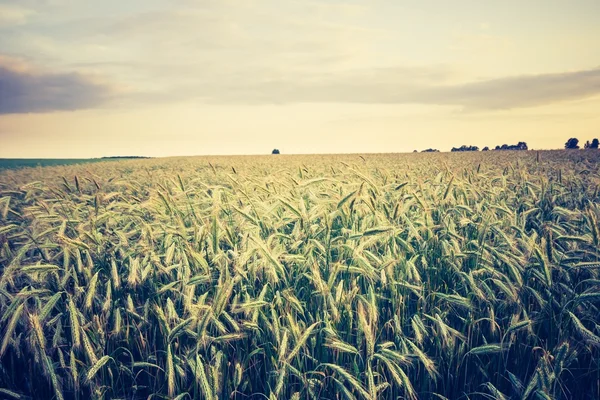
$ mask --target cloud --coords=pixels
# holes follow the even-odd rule
[[[86,109],[96,107],[105,103],[110,99],[114,92],[111,87],[98,81],[91,77],[74,72],[64,73],[59,73],[36,70],[28,64],[22,61],[0,56],[0,114],[6,114]]]
[[[429,88],[418,95],[417,100],[439,104],[455,104],[464,106],[471,109],[506,109],[537,106],[564,101],[582,99],[600,94],[600,68],[571,72],[508,77],[445,87]]]
[[[446,66],[425,67],[404,67],[364,69],[341,73],[304,73],[286,74],[276,70],[260,69],[252,70],[242,75],[231,73],[213,74],[210,79],[166,89],[162,95],[171,102],[178,98],[192,99],[210,103],[276,104],[299,103],[343,103],[448,105],[459,106],[472,111],[524,108],[592,97],[600,94],[600,68],[573,72],[533,75],[526,75],[459,83],[452,83],[454,72]],[[148,99],[160,99],[161,93],[148,94]],[[145,94],[139,93],[137,98],[143,102]]]
[[[21,25],[26,23],[29,17],[36,13],[31,9],[22,7],[9,4],[0,4],[0,28]]]
[[[449,105],[461,107],[468,111],[512,109],[531,107],[587,98],[600,95],[600,68],[588,70],[561,73],[517,76],[458,83],[454,83],[457,73],[447,66],[395,67],[361,69],[343,72],[285,71],[278,68],[254,67],[243,70],[236,68],[205,68],[203,74],[189,75],[185,73],[200,69],[201,65],[173,66],[166,72],[160,64],[155,66],[154,77],[160,77],[152,88],[140,88],[115,96],[117,92],[112,87],[81,73],[53,73],[33,70],[28,64],[0,57],[0,114],[84,109],[107,105],[125,107],[147,104],[161,104],[191,101],[210,104],[258,104],[331,103]],[[168,77],[172,74],[180,74],[180,78],[174,81]],[[141,70],[145,65],[137,65]]]

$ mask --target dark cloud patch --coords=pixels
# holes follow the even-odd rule
[[[150,102],[191,100],[209,103],[232,104],[339,103],[390,104],[422,104],[459,106],[471,111],[513,109],[546,105],[566,101],[589,98],[600,94],[600,68],[589,70],[549,74],[527,75],[452,84],[453,71],[443,66],[438,67],[384,68],[353,71],[335,74],[289,74],[279,71],[260,70],[244,73],[215,73],[210,80],[199,79],[186,85],[173,86],[163,92],[151,94],[140,93],[136,97],[139,102],[146,100]]]
[[[564,101],[582,99],[600,94],[600,68],[590,70],[561,73],[534,75],[527,75],[483,81],[445,87],[435,87],[424,90],[420,93],[415,94],[415,100],[427,103],[450,104],[461,105],[470,109],[507,109],[536,106]]]
[[[103,104],[111,98],[112,92],[111,88],[106,85],[99,83],[84,75],[76,73],[53,73],[34,71],[22,65],[0,59],[0,114],[33,113],[75,110],[93,108]]]

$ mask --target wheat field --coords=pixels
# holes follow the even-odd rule
[[[581,151],[302,156],[197,157],[125,161],[1,171],[0,179],[0,397],[14,399],[600,399],[600,192],[599,152]]]

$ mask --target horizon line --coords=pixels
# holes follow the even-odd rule
[[[120,159],[149,159],[172,158],[199,157],[223,157],[278,156],[313,155],[371,155],[394,154],[427,154],[433,152],[427,152],[423,150],[415,151],[389,152],[375,152],[321,153],[282,153],[276,154],[268,153],[224,154],[206,154],[184,155],[172,155],[156,156],[138,155],[116,156],[77,157],[0,157],[0,160],[101,160],[112,161]],[[581,147],[577,149],[553,148],[549,148],[521,150],[498,150],[490,148],[488,151],[479,150],[467,151],[458,151],[452,152],[451,150],[445,151],[440,150],[439,153],[471,153],[494,152],[499,151],[503,152],[510,151],[520,152],[543,151],[585,150],[599,150],[597,149],[586,149]]]

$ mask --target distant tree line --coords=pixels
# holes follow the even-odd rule
[[[501,146],[497,146],[496,145],[495,150],[528,150],[528,146],[527,146],[526,142],[519,142],[518,144],[514,145],[510,145],[504,144]]]
[[[579,140],[576,138],[570,138],[565,144],[565,149],[578,149],[580,148],[578,144]],[[598,149],[600,144],[598,139],[594,138],[591,143],[588,139],[584,145],[584,149]]]
[[[527,143],[522,141],[512,145],[506,144],[495,146],[494,151],[503,151],[508,150],[525,151],[529,150]],[[452,147],[451,152],[479,151],[479,147],[472,145],[462,145],[461,147]],[[579,140],[576,138],[570,138],[565,144],[565,149],[579,149]],[[584,149],[600,149],[600,143],[599,139],[595,138],[590,143],[589,139],[584,145]],[[420,151],[424,153],[439,152],[438,149],[431,148]],[[486,146],[481,151],[490,151],[490,147]],[[415,153],[419,151],[414,150]]]
[[[598,139],[596,138],[594,138],[590,144],[589,140],[587,141],[586,142],[584,146],[585,149],[598,149],[600,144]]]
[[[529,150],[527,143],[522,141],[512,145],[504,144],[495,146],[494,151],[503,151],[508,150],[525,151]],[[479,151],[479,147],[472,145],[461,145],[463,146],[451,148],[451,152],[464,152]],[[576,138],[570,138],[565,144],[565,149],[579,149],[579,140]],[[584,145],[584,149],[599,149],[600,145],[599,139],[595,138],[590,143],[589,139]],[[129,158],[149,158],[151,157],[133,156],[115,156],[113,157],[101,157],[104,159]],[[440,152],[440,150],[432,148],[430,148],[420,151],[423,153],[435,153]],[[273,149],[271,154],[280,154],[280,149]],[[488,151],[491,149],[486,145],[481,151]],[[412,152],[417,153],[417,149]]]
[[[506,150],[528,150],[527,142],[520,142],[515,145],[509,145],[505,144],[501,145],[497,145],[494,150],[499,150],[497,151]],[[453,147],[450,152],[478,151],[479,151],[479,147],[475,146],[462,145],[460,148]],[[482,151],[488,151],[491,149],[487,146],[482,149]]]
[[[462,146],[458,148],[454,147],[451,150],[451,152],[456,152],[475,151],[479,151],[479,147],[475,146],[462,145]]]

